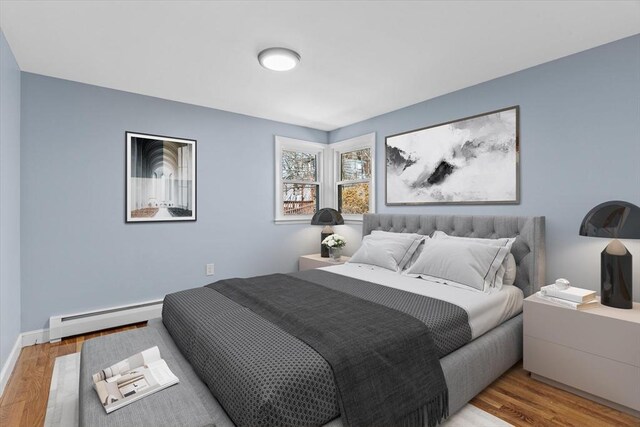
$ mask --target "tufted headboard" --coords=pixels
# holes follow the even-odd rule
[[[439,230],[453,236],[483,238],[506,238],[517,237],[511,249],[517,265],[517,271],[515,285],[523,290],[525,297],[535,293],[545,282],[545,217],[485,216],[439,215],[370,214],[365,214],[363,221],[363,236],[370,234],[372,230],[381,230],[395,232],[417,233],[427,235],[431,235],[434,231]]]

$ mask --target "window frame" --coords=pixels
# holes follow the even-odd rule
[[[282,188],[284,183],[296,183],[314,185],[318,186],[317,202],[320,208],[324,207],[324,201],[326,185],[324,181],[326,174],[324,172],[325,158],[327,145],[325,144],[291,138],[279,136],[275,136],[275,222],[279,224],[294,223],[309,223],[313,215],[284,215],[283,206]],[[282,151],[293,151],[316,155],[316,181],[282,180]]]
[[[332,202],[334,208],[338,210],[339,202],[339,193],[338,189],[339,185],[369,182],[369,208],[368,213],[375,213],[375,196],[376,156],[375,146],[376,140],[376,132],[333,143],[328,146],[332,150],[333,164],[333,183],[332,187],[333,193]],[[341,180],[341,154],[359,150],[361,149],[369,149],[371,157],[371,174],[369,179],[351,180]],[[363,214],[341,214],[346,222],[362,222],[363,218]]]

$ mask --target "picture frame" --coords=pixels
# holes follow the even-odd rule
[[[125,222],[132,223],[196,221],[197,205],[197,140],[125,131],[126,157]]]
[[[520,204],[520,164],[519,107],[517,105],[388,136],[385,139],[385,204],[389,206],[427,205]]]

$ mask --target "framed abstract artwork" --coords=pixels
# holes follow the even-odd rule
[[[194,140],[130,132],[126,132],[126,222],[196,221],[196,141]]]
[[[520,200],[519,181],[519,106],[507,108],[386,137],[385,145],[386,161],[386,205],[467,204],[518,204]]]

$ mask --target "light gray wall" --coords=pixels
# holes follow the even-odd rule
[[[167,293],[206,284],[224,277],[295,271],[299,254],[317,252],[319,229],[309,225],[274,225],[274,134],[327,143],[326,132],[205,108],[31,74],[22,73],[22,246],[22,330],[26,331],[47,327],[49,316],[161,298]],[[125,161],[125,134],[126,130],[197,139],[197,222],[128,224],[124,223]],[[205,263],[215,262],[216,275],[205,277]]]
[[[620,199],[640,205],[640,35],[638,35],[452,93],[330,132],[330,143],[377,131],[377,211],[381,213],[413,213],[505,215],[546,215],[547,239],[547,282],[559,277],[567,277],[575,286],[600,290],[600,254],[608,240],[578,236],[578,228],[584,216],[592,207],[607,200]],[[384,190],[384,136],[502,108],[520,104],[521,168],[521,204],[509,206],[445,206],[385,207]],[[634,256],[634,300],[640,300],[640,240],[623,241]],[[360,238],[360,227],[343,226],[341,232],[353,241]],[[347,253],[355,247],[347,245]]]
[[[20,176],[20,91],[21,77],[20,70],[2,31],[0,30],[0,221],[0,368],[3,367],[20,332]]]

